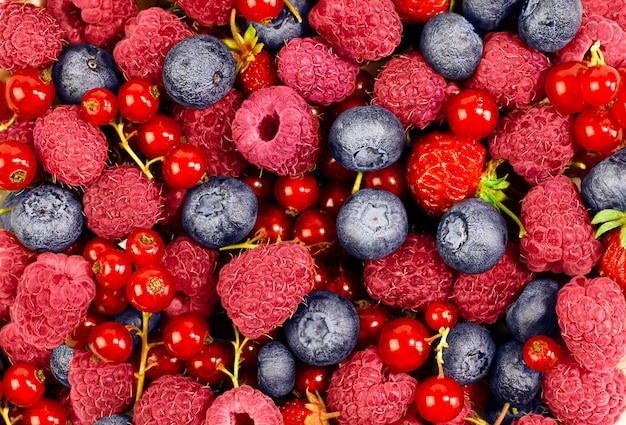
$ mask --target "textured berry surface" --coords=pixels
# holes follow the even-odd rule
[[[449,347],[443,351],[443,368],[445,375],[453,378],[461,385],[466,385],[478,382],[486,376],[495,357],[496,349],[496,345],[492,337],[484,327],[474,322],[461,322],[451,329],[447,339]]]
[[[245,385],[228,390],[217,397],[206,412],[206,423],[215,423],[233,425],[237,425],[237,418],[241,418],[241,420],[251,420],[254,424],[273,425],[282,425],[282,417],[279,409],[274,403],[272,399],[258,390],[249,386]]]
[[[232,0],[213,0],[209,1],[201,0],[182,0],[177,2],[180,7],[188,17],[196,21],[201,25],[206,26],[219,25],[223,25],[229,22],[231,10],[236,6],[237,2]]]
[[[522,39],[529,46],[542,52],[554,52],[566,46],[575,36],[581,24],[583,8],[580,0],[531,0],[522,6],[518,20],[518,30]]]
[[[14,235],[9,231],[2,229],[0,232],[0,319],[8,319],[10,308],[14,304],[18,282],[27,264],[27,258],[25,250],[17,241]]]

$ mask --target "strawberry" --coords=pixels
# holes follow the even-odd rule
[[[626,290],[626,227],[622,226],[623,227],[615,228],[604,235],[604,251],[597,265],[600,276],[605,276],[610,278],[614,281],[624,290]],[[593,223],[596,223],[595,217]]]
[[[306,395],[307,399],[295,399],[284,402],[279,408],[283,418],[283,425],[329,425],[329,419],[336,418],[339,414],[338,412],[328,413],[325,406],[324,402],[319,393],[314,394],[307,390]]]
[[[262,88],[280,84],[277,74],[277,65],[272,55],[266,50],[261,50],[255,57],[253,61],[249,62],[247,67],[237,75],[236,83],[241,92],[247,96]]]
[[[283,425],[303,425],[306,418],[311,412],[306,406],[306,401],[302,399],[294,399],[288,401],[284,403],[280,406],[280,410],[283,418]]]

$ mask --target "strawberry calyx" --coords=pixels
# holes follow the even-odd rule
[[[307,387],[306,392],[307,402],[304,406],[312,412],[304,419],[304,425],[329,425],[329,420],[338,417],[340,413],[338,412],[328,412],[324,402],[318,391],[312,394]]]
[[[230,22],[230,28],[233,37],[222,40],[231,51],[236,61],[236,69],[238,73],[244,72],[248,66],[250,62],[254,61],[256,56],[262,51],[264,44],[258,42],[258,38],[254,26],[250,24],[242,37],[236,25],[236,11],[234,8],[231,13]]]
[[[601,225],[596,229],[595,237],[598,238],[613,229],[620,228],[620,234],[619,236],[621,247],[626,249],[626,212],[613,209],[604,209],[606,210],[599,211],[592,219],[591,223],[595,225]]]

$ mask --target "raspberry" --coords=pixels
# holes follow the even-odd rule
[[[556,308],[558,322],[563,340],[577,362],[582,366],[591,371],[603,371],[615,368],[626,353],[626,336],[624,332],[624,325],[626,318],[626,303],[618,285],[607,277],[587,278],[583,276],[576,276],[561,288],[558,294]]]
[[[28,259],[24,247],[19,243],[14,235],[6,230],[0,229],[0,320],[9,319],[9,310],[15,299],[18,282],[23,272],[27,265]]]
[[[0,6],[0,32],[2,39],[0,46],[0,67],[10,71],[26,68],[46,67],[52,64],[63,49],[63,35],[58,20],[45,8],[40,8],[28,2],[2,2]]]
[[[359,65],[352,60],[339,56],[321,37],[296,38],[292,39],[277,53],[278,69],[278,77],[288,86],[292,88],[305,99],[309,102],[325,106],[341,101],[353,92],[356,86],[356,77],[360,69]]]
[[[189,143],[200,147],[205,151],[208,157],[207,175],[211,176],[222,175],[237,176],[248,163],[234,145],[232,135],[232,125],[235,114],[240,107],[244,100],[243,95],[235,89],[231,89],[223,98],[208,108],[197,110],[176,105],[173,110],[172,116],[180,125],[182,133]]]
[[[201,25],[205,26],[224,25],[229,23],[231,11],[237,4],[237,0],[178,0],[177,3],[179,7],[183,10],[188,17],[195,20]]]
[[[33,131],[36,121],[20,121],[18,120],[7,128],[6,130],[0,132],[0,140],[18,140],[23,142],[30,147],[34,149]],[[7,121],[10,117],[3,121],[3,122]]]
[[[400,248],[387,256],[377,260],[366,261],[363,276],[363,284],[371,297],[391,307],[412,310],[424,309],[434,301],[448,299],[452,293],[453,270],[445,264],[439,255],[436,247],[435,238],[429,234],[418,235],[410,233]]]
[[[383,362],[376,346],[371,346],[362,351],[353,352],[338,368],[332,375],[327,392],[327,402],[328,410],[341,412],[336,420],[339,425],[383,425],[399,420],[408,406],[414,398],[418,382],[408,374],[396,372],[388,368]]]
[[[137,6],[135,0],[72,0],[73,5],[80,10],[80,16],[82,20],[86,25],[84,28],[84,36],[86,41],[99,47],[105,47],[121,39],[124,33],[124,25],[126,20],[134,16],[137,12]]]
[[[215,397],[212,391],[187,377],[180,375],[164,375],[152,382],[134,406],[133,422],[145,425],[159,425],[167,423],[183,423],[187,425],[201,425],[205,423],[206,411],[213,401]]]
[[[88,228],[99,236],[110,239],[120,239],[127,235],[133,229],[139,227],[153,227],[161,216],[163,208],[163,200],[160,196],[160,190],[155,182],[147,179],[140,169],[133,165],[117,165],[109,168],[94,182],[85,187],[83,199],[83,206]]]
[[[546,178],[538,185],[530,189],[522,200],[520,219],[527,232],[520,242],[520,250],[530,270],[534,272],[550,271],[554,273],[564,273],[570,276],[589,273],[601,256],[603,249],[602,243],[595,238],[591,221],[578,189],[570,179],[563,175]]]
[[[623,372],[619,368],[600,372],[587,370],[578,364],[570,354],[564,352],[562,359],[556,367],[544,372],[542,380],[543,396],[544,401],[562,424],[567,425],[609,425],[617,423],[626,406],[626,379]]]
[[[303,296],[311,290],[313,285],[313,261],[308,249],[294,242],[283,242],[277,244],[260,246],[242,253],[223,266],[220,272],[217,290],[227,314],[244,336],[255,339],[272,331],[276,326],[280,325],[295,312]]]
[[[71,44],[75,44],[86,43],[87,41],[84,34],[84,30],[87,24],[81,20],[81,11],[74,5],[72,0],[48,0],[46,3],[46,8],[58,21],[64,38]]]
[[[219,395],[208,409],[206,415],[206,424],[235,425],[241,423],[252,423],[256,425],[282,425],[283,423],[281,414],[279,409],[271,398],[258,390],[246,385],[245,385],[228,390],[220,395]]]
[[[43,348],[40,346],[32,344],[27,340],[27,335],[23,334],[13,323],[9,322],[0,329],[0,346],[12,363],[22,362],[35,364],[39,367],[46,369],[50,368],[50,360],[52,349]]]
[[[588,15],[600,15],[605,17],[618,23],[622,29],[626,30],[626,4],[621,0],[581,0],[583,7],[583,18]]]
[[[521,418],[513,421],[511,425],[557,425],[557,422],[553,419],[549,417],[544,416],[537,414],[527,414]]]
[[[499,120],[496,130],[489,138],[489,151],[492,158],[508,160],[515,172],[523,177],[530,185],[535,185],[548,177],[562,173],[573,157],[577,148],[573,133],[574,117],[570,115],[562,116],[552,105],[536,105],[529,108],[510,111],[506,116]]]
[[[378,75],[374,85],[373,103],[384,107],[393,112],[404,126],[413,126],[419,129],[423,129],[438,118],[446,98],[446,83],[443,77],[434,71],[419,52],[411,51],[402,55],[390,59]]]
[[[545,76],[550,66],[550,61],[546,56],[539,52],[526,46],[519,36],[509,32],[500,32],[488,33],[484,38],[483,56],[473,76],[468,80],[467,84],[469,88],[483,89],[495,96],[501,106],[505,108],[520,109],[530,105],[544,97],[544,84]]]
[[[474,275],[460,273],[454,282],[452,301],[458,308],[459,316],[466,320],[481,323],[493,323],[506,312],[506,308],[517,298],[522,291],[524,286],[532,279],[532,274],[520,259],[519,247],[510,241],[503,256],[497,264],[486,272]]]
[[[127,20],[125,26],[125,37],[116,44],[113,51],[115,61],[127,80],[135,78],[144,79],[158,85],[163,85],[162,71],[165,56],[172,46],[186,37],[191,35],[189,28],[173,13],[158,7],[152,7],[141,11],[134,17]]]
[[[79,105],[62,105],[50,110],[37,119],[33,131],[33,136],[35,152],[47,172],[60,181],[75,186],[82,186],[93,182],[104,172],[108,153],[108,142],[101,130],[82,119]]]

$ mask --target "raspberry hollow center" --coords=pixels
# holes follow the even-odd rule
[[[280,125],[280,118],[276,112],[274,112],[271,114],[265,115],[262,120],[259,126],[259,132],[260,138],[264,141],[269,141],[273,140],[276,136],[278,132]]]
[[[245,412],[243,413],[235,413],[233,416],[231,423],[234,425],[254,425],[255,423],[253,419],[246,413]]]

